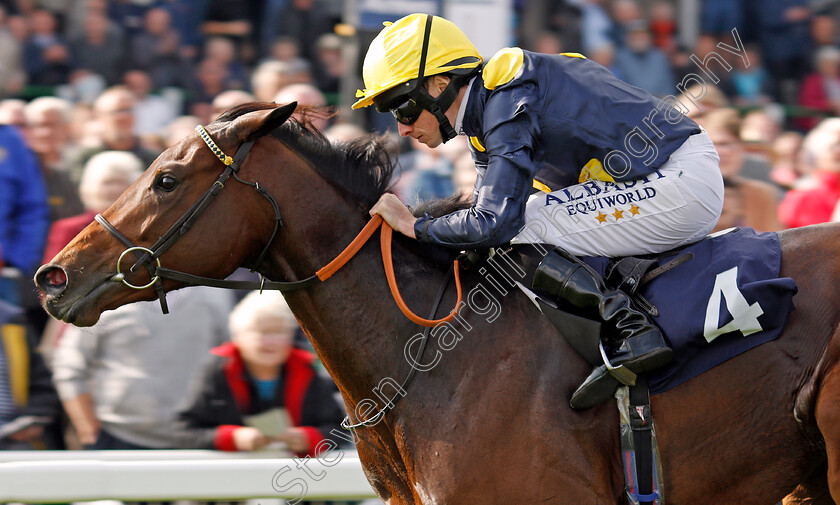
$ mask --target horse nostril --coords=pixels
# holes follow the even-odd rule
[[[46,276],[46,279],[50,286],[55,287],[60,287],[66,285],[67,277],[64,271],[56,268],[49,271]]]
[[[65,290],[67,282],[67,274],[61,267],[49,265],[44,265],[36,274],[35,281],[37,286],[46,294],[55,295],[61,294]]]

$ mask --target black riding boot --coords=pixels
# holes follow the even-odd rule
[[[604,336],[604,347],[612,367],[623,366],[636,374],[651,371],[668,363],[673,355],[660,330],[648,320],[647,316],[632,307],[629,296],[622,291],[607,288],[601,276],[581,260],[561,249],[557,248],[543,259],[535,273],[533,284],[535,290],[557,296],[559,306],[568,308],[577,315],[601,323],[601,332]],[[619,383],[607,370],[604,364],[594,370],[572,397],[572,407],[577,408],[588,408],[610,397]],[[602,335],[591,332],[591,345],[597,346]]]

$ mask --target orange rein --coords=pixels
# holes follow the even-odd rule
[[[437,324],[452,321],[455,317],[462,300],[462,292],[459,274],[459,265],[458,260],[454,260],[454,270],[457,294],[455,307],[448,316],[435,320],[424,319],[413,313],[407,306],[401,296],[396,282],[392,259],[391,242],[393,230],[383,219],[380,215],[375,215],[354,239],[336,258],[316,272],[317,277],[322,281],[326,280],[346,264],[361,248],[370,238],[377,228],[381,227],[381,250],[384,269],[393,298],[404,315],[413,322],[422,326],[431,327]]]

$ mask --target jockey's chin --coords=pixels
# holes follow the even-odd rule
[[[426,137],[421,140],[419,140],[430,148],[435,148],[442,144],[442,139],[439,133],[437,135],[430,138]]]
[[[415,127],[414,131],[412,131],[410,135],[416,142],[421,143],[430,148],[435,148],[443,143],[442,136],[439,127],[431,128],[419,128]]]

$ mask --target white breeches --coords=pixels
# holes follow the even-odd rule
[[[657,171],[641,179],[625,182],[590,181],[549,193],[536,193],[529,198],[526,207],[526,223],[522,231],[513,239],[513,243],[546,243],[562,247],[574,255],[615,257],[662,252],[700,239],[709,233],[717,223],[722,210],[724,190],[717,152],[707,133],[704,131],[688,138]]]

